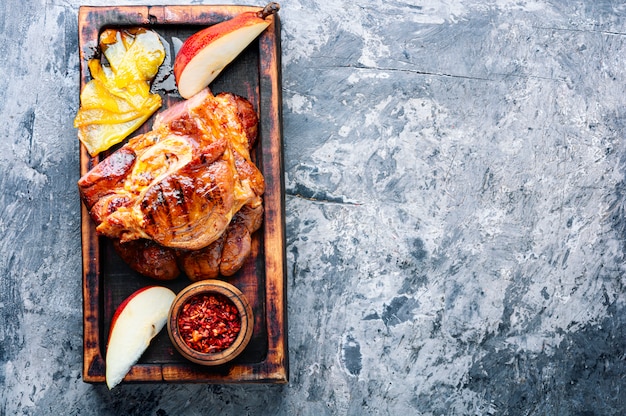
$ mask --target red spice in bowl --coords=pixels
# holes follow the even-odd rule
[[[253,321],[252,310],[244,295],[234,286],[226,282],[218,280],[204,280],[193,283],[179,292],[171,306],[167,326],[170,338],[175,348],[186,358],[195,363],[210,366],[225,364],[235,358],[244,350],[251,338],[253,329]]]
[[[180,335],[187,345],[194,350],[203,353],[214,353],[222,351],[232,345],[241,329],[241,321],[239,312],[233,303],[226,296],[216,293],[203,293],[190,298],[183,306],[178,318],[178,326]]]

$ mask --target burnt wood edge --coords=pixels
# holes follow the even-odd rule
[[[271,174],[273,183],[277,184],[266,206],[275,220],[271,223],[273,230],[266,230],[264,246],[266,251],[278,254],[268,257],[278,262],[266,261],[266,299],[274,299],[278,302],[267,303],[268,357],[266,361],[271,368],[266,368],[266,373],[272,374],[277,381],[287,384],[289,374],[288,357],[286,264],[284,194],[284,167],[282,137],[282,98],[280,24],[280,15],[273,15],[270,30],[259,41],[261,53],[267,55],[267,59],[261,59],[260,78],[269,81],[260,83],[260,102],[264,103],[267,97],[270,115],[267,122],[261,126],[263,137],[269,138],[270,147],[269,152],[272,162]]]
[[[273,15],[271,24],[259,40],[262,57],[265,52],[268,60],[260,59],[261,63],[270,65],[262,70],[260,75],[270,82],[261,83],[260,97],[265,92],[269,93],[270,122],[261,124],[271,139],[271,151],[275,160],[273,177],[278,186],[278,195],[273,198],[273,211],[279,220],[273,236],[266,240],[274,252],[278,251],[280,264],[266,263],[266,299],[274,299],[278,302],[267,302],[268,354],[264,362],[250,365],[235,365],[231,373],[234,377],[205,373],[195,374],[187,365],[159,364],[134,365],[124,381],[178,381],[259,382],[288,383],[288,365],[286,291],[284,192],[282,139],[282,123],[280,37],[280,20],[278,15]],[[246,6],[160,6],[146,7],[124,6],[80,6],[79,11],[79,48],[81,89],[89,79],[88,60],[97,53],[97,41],[100,29],[108,25],[186,24],[193,18],[197,24],[214,23],[216,14],[225,19],[237,13],[258,8]],[[88,382],[105,382],[105,361],[102,355],[99,322],[100,314],[100,292],[99,241],[85,207],[81,206],[81,219],[83,266],[84,355],[83,360],[83,381]],[[99,162],[99,157],[92,158],[81,144],[80,149],[80,171],[82,176]],[[172,379],[165,376],[173,371],[178,376]],[[261,88],[268,84],[270,88]]]
[[[99,29],[107,26],[150,25],[168,25],[172,24],[191,25],[204,25],[213,24],[220,20],[231,18],[240,13],[258,10],[262,7],[252,6],[224,5],[185,5],[173,6],[159,5],[155,6],[79,6],[79,22],[85,22],[85,26],[90,26]]]
[[[87,382],[103,382],[105,378],[105,361],[100,348],[101,342],[98,322],[100,317],[99,303],[100,289],[99,281],[100,271],[100,257],[99,246],[95,232],[87,210],[81,200],[81,240],[83,272],[83,380]],[[98,28],[89,22],[85,9],[80,9],[78,26],[79,32],[80,86],[81,92],[89,75],[87,61],[96,51],[97,42]],[[91,167],[97,163],[97,159],[92,159],[82,144],[80,144],[80,176],[84,175]]]

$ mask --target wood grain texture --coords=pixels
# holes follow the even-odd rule
[[[126,382],[203,382],[226,383],[251,382],[286,383],[288,379],[285,272],[284,191],[282,146],[280,54],[280,26],[278,16],[273,16],[267,30],[230,65],[211,86],[214,93],[226,91],[244,96],[254,104],[260,117],[259,139],[253,155],[266,180],[264,224],[253,236],[251,256],[238,273],[227,279],[246,295],[254,310],[254,334],[248,347],[233,363],[216,369],[202,367],[188,362],[175,350],[166,334],[162,332],[155,338],[146,352],[125,378]],[[103,27],[130,26],[147,26],[160,34],[168,55],[151,88],[163,96],[163,109],[181,100],[172,84],[171,68],[176,45],[200,28],[230,18],[239,13],[257,8],[241,6],[161,6],[145,7],[123,6],[119,7],[81,7],[79,13],[79,31],[81,87],[90,79],[87,61],[97,55],[98,34]],[[139,287],[156,282],[132,272],[117,256],[108,240],[98,237],[87,210],[82,206],[83,297],[84,301],[84,334],[83,379],[88,382],[104,382],[106,342],[112,316],[122,300]],[[81,145],[80,170],[82,176],[111,151],[92,159]],[[157,282],[176,291],[191,283],[184,275],[172,282]],[[150,130],[151,118],[135,134]]]

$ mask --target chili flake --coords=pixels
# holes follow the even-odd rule
[[[181,337],[190,348],[202,353],[215,353],[225,350],[233,343],[241,329],[241,320],[237,309],[230,299],[221,294],[200,294],[188,300],[183,306],[178,319],[178,326]]]

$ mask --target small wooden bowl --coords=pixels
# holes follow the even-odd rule
[[[215,366],[224,364],[236,358],[245,348],[251,339],[254,321],[251,306],[241,291],[234,286],[226,282],[218,280],[203,280],[194,283],[181,290],[174,300],[169,312],[167,327],[170,338],[176,349],[186,358],[195,363],[207,366]],[[194,350],[185,342],[180,333],[178,321],[183,306],[194,297],[203,294],[212,294],[223,295],[231,301],[238,311],[241,322],[240,331],[230,346],[223,350],[212,353],[205,353]]]

